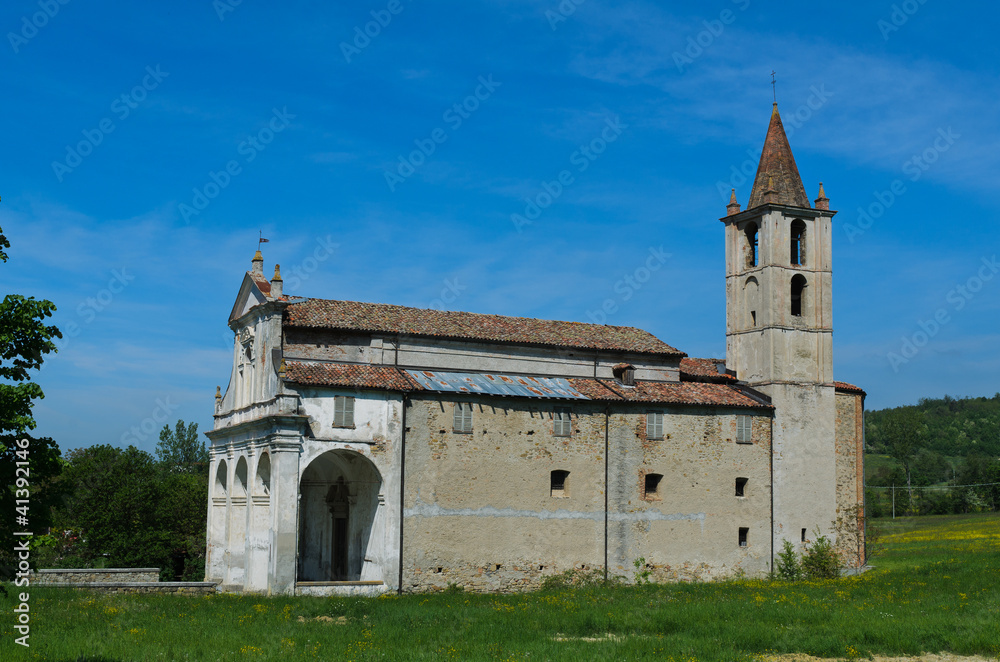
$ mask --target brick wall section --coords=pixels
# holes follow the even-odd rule
[[[864,564],[863,501],[864,478],[863,454],[864,430],[863,425],[864,395],[838,391],[836,397],[836,420],[835,433],[836,455],[836,490],[838,526],[838,550],[848,567],[856,568]],[[858,521],[859,514],[862,519]]]
[[[102,593],[121,594],[146,593],[171,593],[181,595],[209,595],[217,592],[217,584],[213,582],[89,582],[87,583],[64,583],[52,586],[90,590]]]
[[[473,434],[453,433],[454,400],[430,397],[413,398],[407,418],[403,591],[439,590],[454,582],[474,591],[513,592],[537,588],[545,576],[571,569],[604,569],[605,467],[605,407],[592,402],[537,402],[467,397],[474,402]],[[719,577],[741,570],[756,575],[768,571],[770,554],[770,414],[756,411],[753,444],[736,444],[736,409],[697,407],[652,407],[664,413],[664,439],[646,440],[646,407],[620,405],[612,408],[609,423],[609,569],[612,575],[634,576],[633,560],[643,556],[657,581]],[[572,409],[572,437],[554,436],[552,414],[555,405]],[[643,474],[649,472],[663,474],[657,499],[643,499]],[[564,496],[552,496],[549,477],[553,470],[569,471]],[[735,477],[749,477],[747,498],[735,498]],[[751,528],[748,547],[738,545],[738,527]]]

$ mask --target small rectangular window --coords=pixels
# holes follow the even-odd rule
[[[647,439],[663,439],[663,412],[647,412],[646,433]]]
[[[553,470],[550,475],[550,493],[552,497],[564,497],[568,496],[566,490],[566,485],[569,473],[568,471],[562,470]]]
[[[737,443],[752,443],[752,417],[748,415],[737,415]]]
[[[745,527],[740,527],[738,531],[738,539],[740,547],[748,547],[748,536],[749,528]]]
[[[745,497],[745,490],[748,479],[744,477],[737,477],[735,485],[735,496],[740,497]]]
[[[648,500],[659,500],[660,498],[659,487],[663,478],[662,474],[648,473],[644,475],[644,498]]]
[[[572,428],[571,412],[569,408],[563,407],[558,407],[554,409],[553,422],[553,434],[556,436],[571,436]]]
[[[472,433],[473,429],[473,418],[472,403],[456,402],[454,412],[454,432],[461,433]]]
[[[801,539],[800,537],[801,542],[806,542],[807,529],[802,527],[801,532]]]
[[[335,396],[334,401],[334,427],[353,428],[355,425],[354,420],[355,398],[351,396]]]

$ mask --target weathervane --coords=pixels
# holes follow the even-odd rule
[[[776,84],[775,75],[776,73],[773,69],[771,73],[772,77],[772,89],[774,98],[774,102],[776,105],[776,89],[775,82]]]
[[[258,250],[257,248],[258,252],[262,243],[268,243],[270,239],[264,238],[262,236],[262,231],[259,231],[259,235]]]

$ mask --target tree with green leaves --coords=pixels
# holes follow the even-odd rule
[[[923,414],[919,410],[900,407],[887,412],[882,421],[879,430],[882,443],[889,453],[893,457],[902,465],[906,478],[909,503],[913,505],[912,480],[912,471],[917,452],[922,446],[921,442],[924,430],[923,423]]]
[[[0,304],[0,480],[3,484],[0,488],[0,540],[14,541],[14,531],[38,531],[48,526],[49,503],[53,497],[52,492],[44,489],[60,472],[59,448],[51,438],[36,438],[27,433],[37,427],[32,412],[34,401],[45,397],[41,387],[31,379],[31,372],[40,368],[45,354],[58,351],[53,339],[62,337],[58,327],[44,323],[56,308],[52,302],[8,293]],[[9,544],[0,548],[0,578],[11,578],[16,560]],[[0,227],[0,262],[7,262],[10,244]]]
[[[207,474],[209,457],[205,443],[199,441],[198,428],[197,422],[185,425],[184,420],[178,420],[173,431],[166,424],[161,431],[156,448],[156,457],[163,467],[171,471],[194,472],[203,472]]]

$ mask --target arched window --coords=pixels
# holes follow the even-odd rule
[[[755,222],[749,222],[744,229],[746,241],[745,249],[746,257],[746,263],[747,267],[754,267],[758,266],[759,257],[758,254],[758,228]]]
[[[807,284],[805,277],[800,274],[796,274],[791,280],[791,316],[802,316],[802,313],[804,305],[805,291]]]
[[[797,219],[791,223],[790,246],[790,260],[792,265],[804,265],[806,256],[805,251],[806,227],[804,221]]]
[[[757,312],[759,305],[759,285],[757,279],[752,276],[746,280],[744,287],[744,301],[746,308],[746,316],[744,322],[744,326],[748,328],[752,328],[757,326]]]
[[[552,497],[563,497],[567,496],[567,481],[569,472],[564,470],[553,470],[550,475],[550,488]]]

